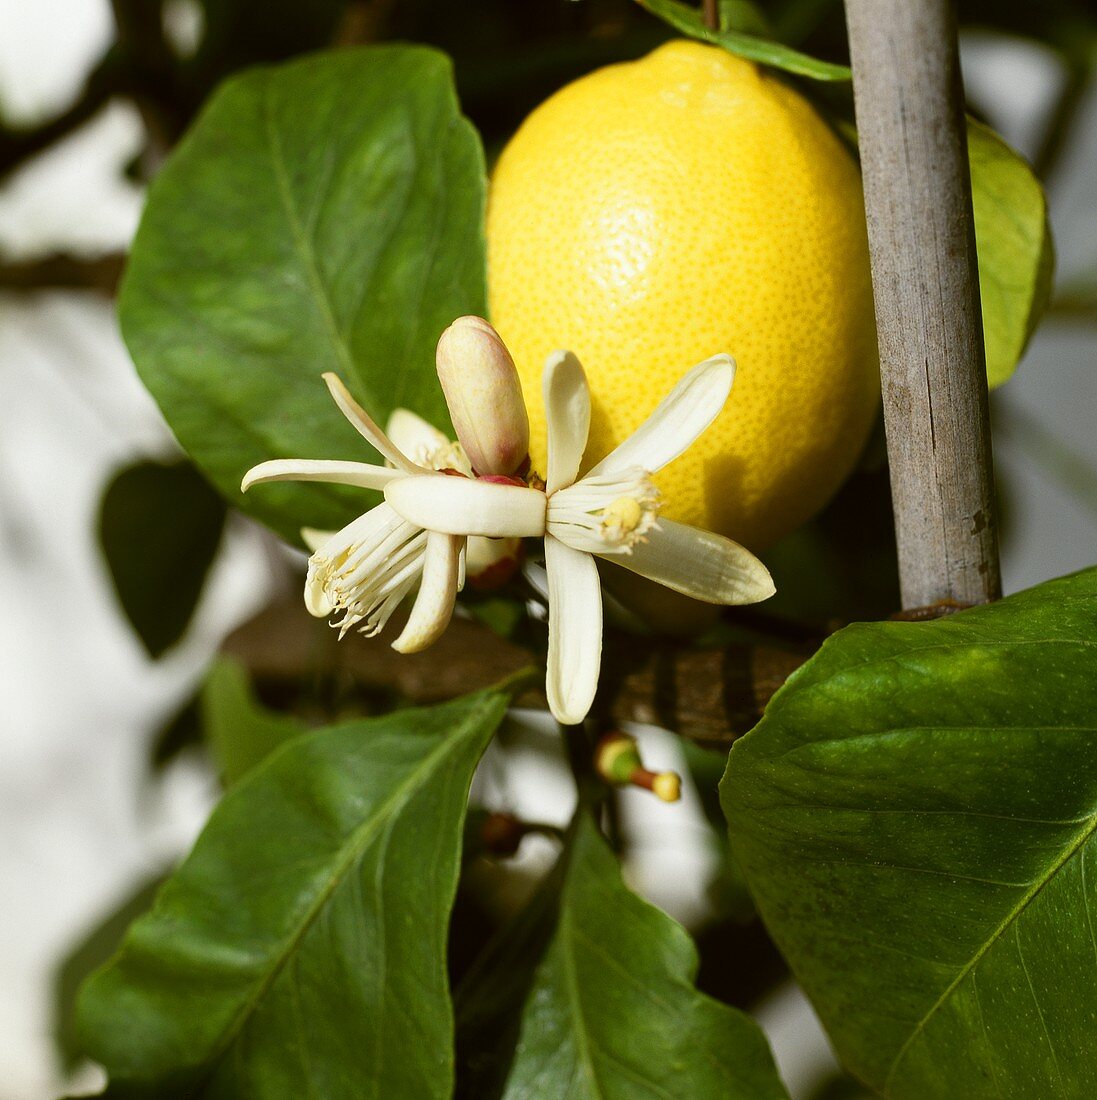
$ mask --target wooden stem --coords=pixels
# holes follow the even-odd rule
[[[719,19],[718,0],[702,0],[702,14],[705,25],[709,30],[719,30]]]
[[[1001,595],[984,353],[963,101],[954,13],[948,0],[847,0],[846,4],[880,353],[884,411],[904,608],[917,608],[949,600],[964,605],[985,603]]]
[[[94,290],[109,296],[115,294],[126,258],[120,253],[109,253],[92,257],[86,257],[65,253],[53,253],[46,256],[31,260],[0,263],[0,290],[32,291],[57,288]]]
[[[413,703],[432,704],[498,683],[530,665],[531,653],[470,620],[455,618],[441,639],[423,654],[399,655],[388,646],[402,624],[394,622],[381,637],[367,639],[351,631],[341,642],[326,623],[310,618],[298,596],[272,605],[225,640],[224,652],[242,662],[257,685],[270,699],[293,699],[300,695],[301,685],[327,678],[347,688],[388,699],[394,694]],[[757,722],[772,695],[816,647],[811,644],[792,647],[734,645],[718,650],[691,650],[628,637],[608,646],[596,714],[602,726],[617,726],[624,722],[653,722],[694,741],[723,749]],[[521,706],[545,707],[543,695],[536,686],[516,699]]]

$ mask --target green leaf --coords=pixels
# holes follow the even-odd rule
[[[715,1097],[753,1100],[786,1097],[761,1030],[746,1015],[697,992],[693,984],[697,966],[696,952],[686,932],[671,919],[631,893],[622,882],[619,865],[591,821],[583,817],[575,834],[555,935],[538,971],[523,1013],[520,1038],[505,1093],[506,1099],[557,1097],[638,1100],[643,1097]]]
[[[239,483],[247,468],[265,459],[294,457],[378,460],[376,455],[341,417],[319,376],[326,370],[340,374],[364,406],[382,423],[397,405],[410,408],[444,430],[450,425],[434,370],[434,348],[440,332],[458,315],[486,311],[483,217],[486,184],[482,148],[474,129],[458,112],[449,63],[443,55],[425,47],[383,46],[314,55],[282,66],[256,69],[228,81],[216,94],[153,184],[119,299],[121,327],[138,369],[182,444],[228,499],[296,541],[300,527],[338,528],[371,502],[365,491],[318,484],[272,484],[241,497]]]
[[[700,9],[681,0],[638,0],[642,7],[684,35],[722,47],[731,53],[752,61],[781,69],[799,76],[829,82],[850,80],[851,72],[847,66],[819,60],[757,33],[757,22],[753,19],[744,21],[727,17],[737,13],[741,5],[722,3],[721,8],[721,30],[712,30],[706,26]],[[750,30],[738,29],[741,24]]]
[[[191,619],[220,542],[226,513],[223,503],[188,462],[166,463],[144,461],[121,470],[108,485],[101,502],[98,529],[99,539],[121,606],[151,657],[158,657],[180,639]]]
[[[455,892],[463,816],[473,769],[505,710],[506,695],[486,691],[442,706],[404,711],[306,734],[283,747],[224,797],[187,860],[165,885],[151,913],[133,926],[117,958],[86,985],[78,1007],[86,1047],[118,1081],[164,1097],[304,1097],[449,1097],[453,1082],[452,1017],[445,973],[446,925]]]
[[[150,746],[150,764],[153,772],[162,772],[180,757],[185,751],[202,744],[202,734],[198,694],[193,694],[185,700],[154,734]]]
[[[79,989],[88,976],[109,960],[119,947],[126,931],[136,918],[148,911],[165,878],[165,874],[157,874],[139,884],[90,930],[77,945],[71,948],[58,965],[55,973],[53,993],[53,1019],[55,1044],[65,1070],[71,1072],[85,1055],[79,1041],[76,1016],[76,997]]]
[[[714,751],[683,738],[679,744],[710,829],[708,836],[703,833],[697,838],[697,843],[710,844],[719,858],[718,868],[713,875],[706,892],[713,912],[713,920],[727,919],[740,924],[746,924],[755,919],[757,915],[741,870],[732,856],[727,840],[727,826],[719,800],[718,785],[726,764],[726,751]]]
[[[221,656],[213,664],[202,687],[200,704],[203,732],[217,763],[220,776],[227,787],[233,785],[285,742],[304,732],[306,727],[294,717],[268,710],[260,705],[254,696],[245,670],[237,661]]]
[[[932,622],[857,624],[835,634],[772,700],[762,721],[733,747],[721,790],[733,846],[767,926],[809,995],[845,1064],[868,1084],[894,1098],[1097,1096],[1093,1033],[1097,1009],[1097,850],[1097,569],[1090,569],[989,605]]]
[[[989,128],[969,118],[968,139],[988,381],[992,389],[1010,378],[1049,302],[1053,282],[1054,250],[1043,187],[1028,164]]]
[[[533,983],[536,969],[555,931],[561,889],[567,864],[567,851],[561,854],[524,907],[491,938],[465,974],[455,992],[457,1071],[457,1097],[478,1100],[499,1097],[504,1089],[518,1039],[523,1007]]]

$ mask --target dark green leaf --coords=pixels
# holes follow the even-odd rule
[[[122,607],[152,658],[157,657],[181,638],[190,620],[221,539],[225,515],[224,504],[189,463],[164,464],[150,461],[130,466],[115,476],[104,493],[99,518],[99,539]]]
[[[523,624],[527,617],[525,605],[521,599],[505,596],[490,596],[476,600],[468,600],[466,606],[473,616],[496,633],[505,638],[511,638],[519,626]]]
[[[726,765],[726,751],[715,751],[683,738],[680,746],[706,818],[711,828],[711,837],[719,858],[719,868],[712,878],[707,891],[713,912],[713,919],[727,919],[744,924],[756,918],[756,912],[742,873],[732,856],[726,841],[727,827],[719,801],[718,784]]]
[[[202,15],[203,33],[195,55],[182,69],[192,82],[203,86],[211,79],[262,61],[278,60],[321,47],[331,42],[347,0],[309,0],[308,4],[295,0],[198,0]]]
[[[118,304],[123,333],[142,376],[182,444],[228,498],[296,541],[300,527],[337,528],[369,503],[364,491],[314,484],[268,485],[241,498],[239,480],[249,467],[268,458],[378,458],[340,416],[319,376],[336,371],[381,423],[396,405],[410,408],[443,429],[449,422],[434,372],[434,348],[441,330],[459,314],[485,311],[483,216],[485,173],[479,138],[458,110],[447,58],[428,48],[390,45],[322,54],[233,78],[216,94],[153,185]]]
[[[453,1082],[452,1019],[445,969],[446,924],[456,885],[462,822],[472,771],[506,708],[506,696],[487,691],[435,708],[410,709],[305,735],[284,746],[224,797],[188,859],[165,885],[151,913],[133,926],[116,961],[86,984],[78,1006],[86,1047],[119,1081],[159,1087],[158,1097],[244,1097],[449,1097]]]
[[[189,748],[201,745],[202,735],[198,694],[187,698],[156,732],[152,738],[150,763],[154,772],[159,772],[164,770]]]
[[[1054,251],[1043,188],[1028,164],[990,129],[969,118],[968,139],[988,380],[992,388],[1010,378],[1050,300],[1054,264]]]
[[[203,731],[226,787],[234,784],[282,744],[305,731],[305,726],[294,717],[265,709],[255,699],[246,673],[241,665],[229,658],[219,657],[210,669],[201,692],[200,703]]]
[[[1097,1095],[1097,1059],[1093,1058],[1097,992],[1095,832],[1097,828],[1097,569],[1093,569],[933,623],[861,623],[839,632],[776,694],[760,724],[732,749],[722,791],[732,842],[763,917],[817,1009],[842,1059],[858,1076],[889,1097],[923,1100],[933,1097],[1079,1097]]]
[[[501,1096],[519,1035],[522,1008],[533,982],[535,971],[553,934],[567,859],[565,852],[539,884],[536,891],[520,912],[497,932],[467,972],[455,992],[454,1003],[457,1020],[456,1042],[458,1059],[456,1095],[464,1100],[485,1100]]]
[[[756,25],[753,20],[745,24],[751,31],[737,29],[734,21],[722,17],[720,30],[712,30],[705,25],[700,8],[679,0],[637,0],[643,7],[683,34],[722,47],[732,53],[752,61],[778,68],[797,75],[823,81],[848,81],[851,76],[850,69],[846,66],[823,61],[755,33]],[[725,6],[724,16],[735,9]]]
[[[644,1097],[715,1097],[751,1100],[786,1097],[762,1033],[748,1017],[697,992],[693,984],[697,963],[695,948],[684,930],[668,917],[635,896],[623,884],[618,863],[591,822],[583,818],[574,837],[556,931],[524,1009],[520,1039],[504,1095],[510,1100],[556,1097],[637,1100]]]

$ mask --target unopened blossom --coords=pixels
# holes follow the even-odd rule
[[[569,352],[557,352],[546,362],[543,384],[548,436],[548,467],[544,490],[523,486],[437,476],[425,481],[394,480],[385,485],[386,501],[407,520],[441,532],[517,537],[543,537],[549,594],[549,647],[546,689],[552,714],[563,723],[580,723],[590,710],[598,682],[602,644],[602,603],[596,558],[604,558],[693,598],[716,604],[745,604],[767,599],[775,590],[768,571],[754,555],[730,539],[659,517],[660,498],[650,476],[684,452],[715,418],[727,399],[734,377],[734,362],[724,354],[705,361],[688,372],[638,430],[579,479],[578,473],[587,444],[591,411],[589,388],[579,360]]]
[[[511,475],[528,459],[529,430],[527,413],[516,368],[510,353],[493,327],[481,317],[469,316],[456,319],[442,334],[437,345],[437,371],[454,427],[475,473],[479,475]]]
[[[333,617],[341,636],[354,627],[370,637],[381,630],[403,599],[419,586],[406,626],[392,646],[403,653],[421,650],[437,639],[449,623],[458,590],[463,586],[467,539],[464,532],[439,532],[404,518],[385,502],[365,512],[336,533],[308,532],[311,551],[305,589],[305,605],[314,616]],[[381,490],[395,479],[414,485],[437,475],[461,481],[475,476],[466,450],[408,410],[397,410],[390,419],[388,432],[382,431],[333,373],[323,377],[342,414],[385,459],[385,465],[346,461],[276,460],[259,464],[245,475],[241,490],[272,481],[318,481]],[[492,476],[507,476],[527,459],[528,427],[516,373],[499,359],[500,340],[485,320],[462,317],[449,328],[439,347],[439,368],[448,377],[447,402],[472,407],[486,384],[495,392],[497,409],[506,414],[493,426],[480,424],[468,439],[475,453],[493,456]],[[513,541],[502,546],[474,547],[474,565],[485,570],[518,549]],[[464,401],[462,385],[474,396]],[[521,418],[514,415],[514,406],[521,406]],[[459,425],[469,422],[455,415]],[[456,362],[463,353],[467,363]]]

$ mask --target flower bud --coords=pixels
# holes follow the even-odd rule
[[[679,801],[681,790],[680,776],[673,772],[652,772],[643,766],[635,739],[618,731],[605,735],[597,748],[595,760],[595,770],[606,781],[616,786],[633,786],[652,791],[660,800],[667,802]]]
[[[602,778],[613,785],[627,785],[634,771],[643,767],[635,738],[615,730],[603,737],[596,750],[595,769]]]
[[[437,346],[437,371],[457,436],[477,474],[512,474],[522,466],[528,456],[529,436],[528,420],[520,383],[512,358],[495,329],[481,317],[467,316],[456,319],[443,333]]]

